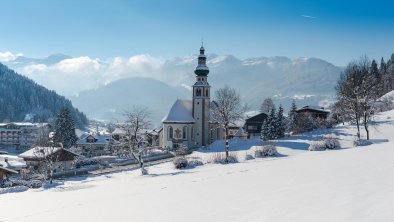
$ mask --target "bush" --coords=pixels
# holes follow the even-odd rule
[[[42,187],[43,183],[42,181],[38,180],[11,180],[13,181],[9,181],[8,186],[25,186],[31,188],[38,188]],[[9,184],[10,183],[12,184]]]
[[[263,145],[262,147],[255,150],[255,157],[258,158],[270,156],[275,156],[277,154],[277,150],[275,146],[271,144],[266,144],[268,145]]]
[[[188,168],[192,168],[203,165],[203,162],[200,160],[192,159],[194,160],[189,160],[187,166]]]
[[[253,155],[251,154],[246,154],[245,159],[246,160],[250,160],[255,159]]]
[[[325,144],[326,149],[340,149],[341,147],[341,146],[338,139],[335,135],[331,134],[328,134],[323,136],[323,141]]]
[[[315,141],[311,143],[310,144],[308,148],[309,151],[322,151],[326,150],[326,146],[324,142],[325,141]]]
[[[186,168],[188,166],[188,162],[186,158],[182,157],[176,157],[173,161],[173,163],[176,169]]]
[[[367,146],[372,144],[372,142],[368,140],[362,139],[360,139],[356,138],[353,143],[353,144],[355,147],[360,146]]]
[[[230,152],[228,158],[226,162],[226,154],[223,152],[218,152],[213,154],[212,153],[211,160],[208,162],[219,164],[236,163],[238,163],[238,158],[236,153],[234,153]]]
[[[96,159],[88,158],[85,158],[81,159],[77,159],[75,162],[75,167],[78,168],[83,167],[81,166],[96,165],[100,162]]]
[[[327,149],[340,149],[341,147],[341,146],[338,139],[335,135],[331,134],[327,134],[322,136],[322,141],[318,141],[312,142],[308,148],[309,151],[323,151]]]

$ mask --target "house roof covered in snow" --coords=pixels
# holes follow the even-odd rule
[[[81,136],[79,140],[77,142],[78,145],[95,144],[105,145],[109,143],[109,138],[110,140],[111,136],[110,134],[86,134],[82,136]],[[94,142],[89,142],[88,140],[89,138],[93,139]]]
[[[0,166],[0,171],[5,171],[6,173],[10,173],[11,175],[11,173],[15,174],[19,173],[17,171],[4,167]]]
[[[308,106],[305,106],[301,108],[297,109],[297,112],[302,111],[311,110],[321,112],[325,112],[327,113],[331,112],[329,110],[325,110],[324,107],[316,106],[306,105]]]
[[[195,122],[195,121],[192,115],[192,109],[193,105],[191,100],[183,100],[177,99],[166,116],[163,118],[162,122],[165,123],[191,123]]]
[[[19,155],[20,158],[27,159],[42,159],[47,157],[60,151],[71,154],[71,155],[75,156],[79,156],[79,155],[69,150],[58,147],[34,147]]]

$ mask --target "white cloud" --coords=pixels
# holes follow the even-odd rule
[[[15,60],[16,58],[23,55],[24,54],[20,53],[14,54],[8,51],[6,52],[0,52],[0,61],[3,62],[7,62]]]
[[[117,80],[133,77],[142,77],[151,78],[162,81],[169,80],[169,77],[163,74],[162,68],[165,60],[147,55],[137,55],[128,58],[118,57],[113,58],[106,61],[102,61],[85,56],[75,58],[65,59],[53,65],[37,64],[31,64],[17,68],[17,71],[25,75],[48,88],[53,89],[62,94],[67,95],[75,95],[84,90],[93,89]],[[183,78],[179,76],[172,81],[167,82],[173,85],[180,84]],[[179,75],[175,71],[174,76]],[[182,76],[187,72],[181,72]]]
[[[97,71],[100,69],[100,64],[98,60],[99,59],[92,59],[88,57],[84,56],[85,57],[72,58],[63,60],[56,64],[53,68],[65,73],[74,73]]]

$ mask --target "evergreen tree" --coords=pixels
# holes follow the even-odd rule
[[[291,106],[290,110],[288,114],[288,118],[287,131],[289,132],[293,132],[297,130],[298,115],[296,111],[297,111],[297,107],[295,101],[296,100],[293,100]]]
[[[264,122],[262,126],[262,130],[261,135],[262,140],[266,141],[277,138],[277,134],[276,125],[277,121],[276,114],[276,110],[274,106],[269,113],[266,120]]]
[[[375,85],[376,94],[380,96],[384,94],[383,91],[383,79],[381,73],[378,68],[378,66],[375,60],[372,60],[371,66],[370,69],[370,73]]]
[[[285,136],[285,123],[284,119],[283,112],[284,111],[281,105],[280,105],[278,109],[278,110],[276,118],[276,138],[281,138]]]
[[[55,144],[62,143],[63,147],[65,148],[69,148],[75,144],[78,138],[77,137],[75,132],[75,128],[74,121],[72,117],[72,115],[69,109],[65,107],[62,107],[57,115],[55,126],[55,134],[53,139],[55,143]]]

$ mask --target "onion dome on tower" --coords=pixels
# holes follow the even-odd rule
[[[203,44],[200,49],[200,55],[198,57],[198,64],[196,68],[195,69],[194,73],[198,76],[207,76],[209,72],[209,68],[206,65],[206,57],[204,53],[205,49],[204,50]]]

